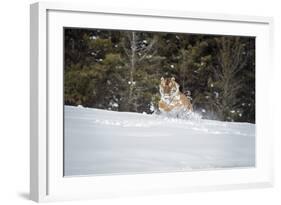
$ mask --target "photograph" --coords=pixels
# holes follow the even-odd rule
[[[133,30],[120,30],[92,28],[63,27],[63,106],[63,177],[95,175],[142,174],[244,168],[256,167],[256,76],[256,36],[247,36],[193,33],[162,32]]]

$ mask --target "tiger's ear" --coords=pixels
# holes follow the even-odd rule
[[[170,79],[173,81],[175,81],[175,78],[173,77]]]
[[[161,82],[164,81],[164,77],[161,77]]]

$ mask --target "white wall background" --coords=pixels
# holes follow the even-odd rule
[[[28,200],[29,184],[29,4],[36,1],[24,0],[8,0],[1,1],[0,12],[0,20],[1,24],[0,31],[0,204],[33,204]],[[280,175],[281,171],[280,148],[281,134],[280,130],[281,124],[281,113],[280,106],[281,64],[280,60],[281,46],[281,7],[278,0],[261,0],[257,1],[245,0],[234,0],[230,1],[224,0],[173,0],[169,1],[159,0],[92,0],[92,3],[96,2],[104,6],[108,5],[112,7],[116,6],[174,10],[180,10],[252,15],[273,16],[275,21],[275,29],[274,33],[275,37],[275,71],[271,74],[275,84],[275,89],[276,97],[272,99],[274,106],[272,108],[275,121],[273,121],[275,137],[275,161],[276,183],[275,188],[227,191],[199,193],[192,193],[171,195],[125,198],[77,202],[66,202],[66,204],[120,204],[124,205],[139,204],[214,204],[218,205],[257,204],[268,204],[270,205],[281,204],[281,180]]]

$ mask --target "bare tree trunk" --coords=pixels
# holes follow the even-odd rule
[[[237,100],[237,94],[240,90],[242,86],[241,79],[238,79],[236,74],[243,69],[246,63],[247,57],[248,56],[244,56],[244,50],[245,50],[244,46],[241,42],[239,37],[237,37],[232,40],[223,37],[217,39],[218,51],[218,55],[217,57],[220,70],[216,70],[217,73],[220,80],[220,87],[222,91],[222,94],[218,112],[219,118],[224,120],[228,119],[229,112],[233,109],[235,109],[235,105]]]
[[[183,75],[181,86],[182,84],[182,91],[184,92],[188,91],[186,89],[186,79],[185,79],[187,67],[188,66],[187,63],[186,55],[186,51],[182,50],[181,51],[183,58],[183,62],[181,66],[180,67],[180,73],[182,77]]]
[[[129,109],[135,111],[136,107],[137,106],[133,103],[134,101],[134,88],[136,85],[135,79],[134,78],[137,67],[137,63],[141,63],[147,56],[151,51],[157,39],[153,39],[146,47],[141,47],[143,48],[138,47],[138,42],[139,44],[140,40],[136,32],[132,31],[127,33],[127,37],[129,41],[129,42],[128,46],[124,41],[123,46],[124,50],[128,58],[129,64],[128,62],[129,70],[129,88],[127,104],[130,108]]]
[[[128,104],[131,105],[132,101],[133,88],[134,84],[134,80],[135,66],[136,58],[135,60],[137,46],[136,45],[136,35],[134,31],[132,33],[130,45],[131,45],[131,49],[130,64],[130,70],[129,85],[129,89]]]

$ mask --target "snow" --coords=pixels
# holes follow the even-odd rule
[[[171,118],[167,118],[157,115],[123,112],[118,112],[89,108],[65,106],[64,167],[64,176],[91,175],[96,175],[161,172],[213,169],[255,166],[255,124],[215,121],[202,119],[195,121]]]
[[[115,102],[112,101],[108,104],[111,106],[116,108],[119,107],[119,104]]]
[[[152,112],[156,111],[155,110],[153,103],[151,101],[150,106],[150,111]]]
[[[131,84],[135,85],[136,83],[136,81],[128,81],[128,84],[131,85]]]
[[[219,97],[219,93],[216,91],[214,91],[215,98],[218,98]]]
[[[90,37],[91,39],[96,40],[97,38],[97,36],[94,36],[94,35]]]

